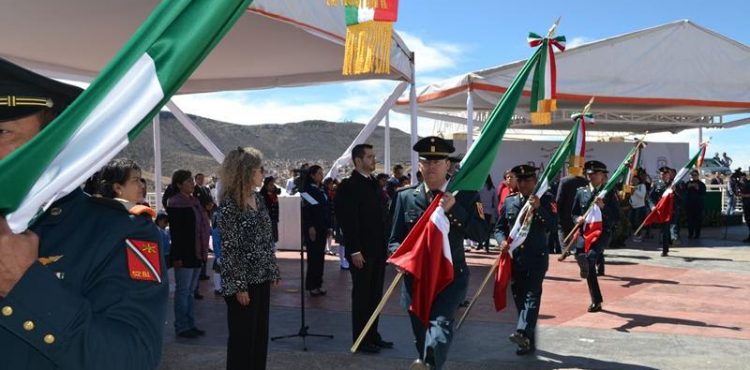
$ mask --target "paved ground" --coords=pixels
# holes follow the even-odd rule
[[[606,276],[600,280],[605,301],[603,313],[587,314],[588,296],[585,282],[578,278],[577,269],[572,261],[559,262],[551,260],[543,295],[536,356],[520,358],[514,354],[514,347],[506,338],[515,328],[515,310],[511,308],[499,313],[493,311],[489,289],[483,295],[455,339],[449,355],[448,369],[750,369],[747,355],[750,350],[750,246],[741,242],[747,230],[744,225],[730,228],[724,240],[724,229],[705,229],[702,241],[683,240],[683,245],[675,247],[669,257],[661,257],[654,240],[608,251]],[[350,280],[348,272],[340,270],[336,258],[327,258],[325,280],[329,293],[326,297],[307,298],[306,319],[312,333],[331,334],[333,339],[308,337],[304,342],[309,350],[304,351],[302,339],[292,338],[270,342],[268,369],[406,369],[415,356],[408,320],[395,297],[390,300],[381,319],[380,331],[385,338],[396,343],[395,349],[385,350],[378,355],[352,355],[347,351],[351,344],[350,319]],[[192,340],[175,339],[171,318],[165,325],[165,345],[162,369],[224,369],[226,335],[225,306],[222,299],[214,297],[208,284],[204,282],[201,287],[207,299],[197,302],[196,311],[198,325],[209,333],[206,337]],[[281,286],[272,291],[271,324],[271,336],[297,333],[300,327],[299,253],[279,252],[278,256],[284,279]],[[496,255],[471,252],[468,257],[473,279],[468,295],[473,295]],[[389,271],[386,286],[393,273]]]

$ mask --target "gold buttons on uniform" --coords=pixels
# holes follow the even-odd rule
[[[26,321],[23,323],[23,327],[26,331],[30,331],[34,329],[35,325],[33,321]]]
[[[61,214],[62,213],[62,209],[58,207],[55,207],[50,209],[50,214],[53,216],[57,216]]]
[[[55,337],[51,334],[46,334],[43,339],[46,344],[53,344],[55,341]]]
[[[12,307],[8,306],[4,306],[1,311],[2,311],[2,315],[7,317],[12,315],[13,314],[13,310]]]

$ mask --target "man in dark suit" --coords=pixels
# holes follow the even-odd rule
[[[432,304],[427,328],[418,317],[409,313],[419,358],[412,363],[410,370],[435,368],[440,369],[446,361],[448,349],[452,340],[454,315],[460,304],[464,302],[469,281],[469,270],[466,263],[463,244],[465,239],[484,240],[488,231],[481,205],[479,194],[475,191],[461,191],[455,196],[446,192],[440,202],[450,223],[450,228],[448,236],[453,267],[454,280],[438,294]],[[456,150],[451,144],[441,138],[432,136],[421,139],[412,147],[420,156],[419,168],[424,175],[425,181],[399,191],[394,202],[393,224],[390,237],[389,246],[391,253],[398,248],[439,191],[445,191],[448,183],[447,176],[451,164],[448,155]],[[413,276],[407,275],[404,279],[404,288],[402,292],[402,306],[407,310],[411,302]]]
[[[342,181],[337,190],[335,206],[336,216],[342,230],[353,284],[352,293],[352,334],[353,342],[357,339],[382,297],[387,250],[386,237],[386,209],[382,201],[381,192],[378,182],[371,174],[375,169],[376,160],[372,145],[367,144],[359,144],[352,149],[351,156],[355,167],[350,176]],[[379,324],[376,319],[359,348],[361,352],[378,353],[381,348],[392,348],[393,343],[383,340],[377,330]]]
[[[570,174],[562,178],[558,187],[555,200],[559,217],[559,231],[553,229],[553,232],[558,232],[560,243],[564,248],[564,239],[570,232],[573,228],[575,223],[571,215],[571,211],[573,206],[573,202],[578,188],[588,185],[588,181],[580,175],[581,167],[576,167],[569,170]],[[578,171],[577,175],[574,170]]]

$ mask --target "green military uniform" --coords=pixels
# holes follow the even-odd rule
[[[534,211],[528,234],[522,244],[512,251],[511,290],[518,313],[516,332],[509,339],[520,346],[516,354],[522,355],[535,351],[535,328],[537,323],[540,307],[543,281],[549,266],[549,250],[547,246],[548,236],[556,222],[557,215],[552,211],[552,195],[546,192],[540,199],[540,206]],[[502,207],[495,230],[495,237],[499,244],[507,238],[521,211],[528,198],[519,193],[507,197]],[[535,176],[535,168],[527,165],[521,165],[515,167],[511,170],[519,180]]]
[[[604,250],[611,240],[614,230],[620,219],[619,201],[614,191],[609,191],[603,199],[605,208],[601,209],[602,219],[602,230],[600,235],[590,247],[589,251],[584,253],[583,248],[577,250],[576,259],[581,268],[581,275],[586,278],[591,300],[589,312],[595,312],[601,310],[602,297],[597,278],[597,266],[599,266],[599,274],[604,275]],[[584,215],[591,204],[595,203],[595,198],[605,183],[596,188],[590,184],[578,189],[573,204],[571,214],[574,220]],[[588,161],[583,165],[587,173],[599,172],[608,173],[606,165],[599,161]],[[578,243],[583,244],[583,236],[581,231]]]
[[[161,356],[162,336],[168,293],[167,271],[161,251],[159,233],[154,223],[146,217],[130,214],[119,201],[93,198],[78,189],[54,203],[35,222],[30,229],[39,236],[39,259],[29,268],[6,296],[0,298],[0,367],[6,369],[109,369],[155,369]],[[0,120],[14,120],[44,109],[64,107],[68,102],[61,90],[70,91],[70,87],[29,72],[0,59],[0,96],[11,95],[10,104],[0,104]],[[19,77],[9,83],[8,77]],[[31,104],[18,105],[19,101]]]
[[[447,352],[452,339],[454,315],[466,296],[469,280],[469,271],[465,257],[463,244],[465,239],[483,240],[488,232],[478,193],[470,191],[461,191],[455,197],[456,202],[446,215],[450,223],[450,230],[448,236],[454,273],[454,279],[446,288],[439,293],[432,304],[427,329],[418,317],[410,313],[410,317],[417,351],[421,360],[440,370],[447,358]],[[391,252],[395,251],[428,207],[434,196],[423,182],[398,192],[393,205],[393,219],[389,247]],[[444,159],[454,148],[440,138],[428,137],[415,144],[414,149],[419,152],[421,157],[431,159]],[[404,281],[401,300],[403,307],[408,310],[410,305],[413,279],[408,274]]]

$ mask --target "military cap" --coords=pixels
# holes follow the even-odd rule
[[[419,140],[415,145],[414,143],[413,150],[418,152],[420,159],[425,159],[429,160],[434,159],[444,159],[449,158],[450,154],[456,150],[453,145],[444,139],[434,136],[429,136]]]
[[[524,179],[532,177],[537,175],[538,168],[530,165],[523,164],[513,167],[511,170],[512,173],[514,173],[517,179]]]
[[[463,154],[458,154],[460,155],[453,156],[449,156],[448,158],[451,163],[458,163],[462,161],[463,159]]]
[[[595,160],[591,160],[584,163],[584,167],[585,171],[587,174],[591,174],[597,172],[608,173],[607,167],[606,166],[603,162]]]
[[[58,113],[63,111],[83,90],[78,87],[62,83],[30,71],[1,58],[0,59],[0,121],[16,120],[38,112],[44,109],[50,109]]]
[[[673,171],[671,170],[673,169],[667,166],[663,166],[658,169],[658,170],[660,173],[669,172]]]

